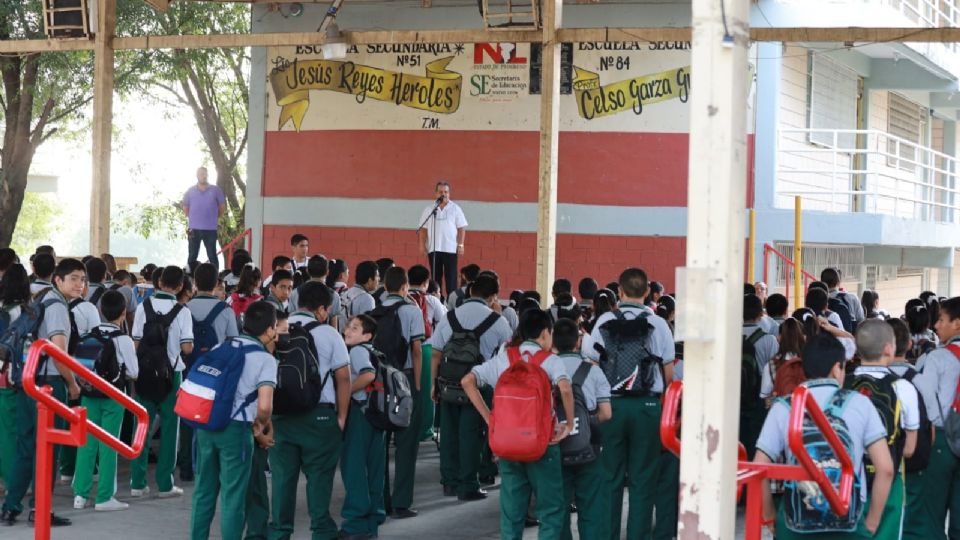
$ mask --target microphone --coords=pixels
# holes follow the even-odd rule
[[[441,196],[437,198],[435,202],[439,205],[440,204],[443,202],[444,198],[445,197]]]

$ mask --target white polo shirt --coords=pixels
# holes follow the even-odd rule
[[[466,228],[468,224],[461,207],[452,201],[448,201],[445,207],[438,208],[435,218],[430,216],[434,207],[433,203],[425,208],[417,225],[426,222],[424,227],[427,232],[428,242],[427,241],[428,252],[457,253],[457,229]],[[436,228],[436,241],[432,237]]]

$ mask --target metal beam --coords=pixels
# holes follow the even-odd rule
[[[752,28],[749,35],[751,41],[794,42],[951,42],[960,41],[960,27],[922,29],[906,27],[874,28],[851,28]],[[315,32],[271,33],[116,37],[114,44],[115,50],[181,48],[256,47],[310,45],[322,44],[323,36]],[[358,31],[343,33],[348,42],[354,44],[391,43],[462,43],[495,42],[538,43],[543,39],[542,32],[530,30],[438,29],[434,30]],[[691,28],[568,28],[557,30],[559,42],[690,41]],[[0,42],[0,54],[81,50],[93,50],[94,44],[89,40],[8,40]]]

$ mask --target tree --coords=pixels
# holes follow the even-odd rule
[[[225,194],[228,210],[220,225],[220,237],[224,242],[238,235],[244,228],[243,222],[245,182],[243,176],[242,158],[245,154],[247,142],[250,62],[249,49],[239,48],[218,49],[182,49],[137,51],[128,53],[142,58],[138,63],[151,65],[151,70],[141,72],[140,87],[159,101],[175,108],[190,108],[216,172],[216,184]],[[245,33],[250,31],[250,8],[237,3],[227,5],[193,2],[176,2],[164,13],[157,12],[142,4],[132,18],[138,23],[130,25],[142,33],[167,35],[223,33]]]
[[[24,254],[33,253],[38,245],[50,243],[49,240],[55,229],[56,222],[63,216],[64,210],[57,202],[52,194],[26,193],[23,199],[20,213],[10,245],[17,253]]]

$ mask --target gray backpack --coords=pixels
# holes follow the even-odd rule
[[[943,427],[948,445],[954,455],[960,457],[960,381],[958,381],[957,390],[955,394],[954,400],[947,412],[946,416],[943,420]],[[960,345],[954,344],[944,346],[960,361]]]
[[[627,319],[621,311],[614,311],[614,318],[607,321],[599,328],[603,341],[603,346],[595,342],[594,346],[600,354],[599,366],[610,384],[612,395],[653,396],[652,389],[655,385],[661,368],[662,359],[654,356],[649,347],[653,329],[648,320],[650,313],[645,311],[633,319]]]
[[[390,365],[386,360],[385,355],[371,346],[361,345],[368,350],[376,374],[363,409],[364,416],[375,429],[391,432],[403,430],[410,425],[413,406],[412,393],[406,377],[403,373]]]
[[[572,381],[572,389],[574,400],[574,417],[569,435],[559,443],[562,456],[562,465],[567,466],[580,465],[590,463],[596,460],[600,453],[599,434],[599,426],[595,415],[588,410],[582,387],[589,373],[592,364],[583,361],[575,372]],[[558,397],[555,401],[557,409],[556,413],[559,420],[566,420],[566,415],[561,401]]]

